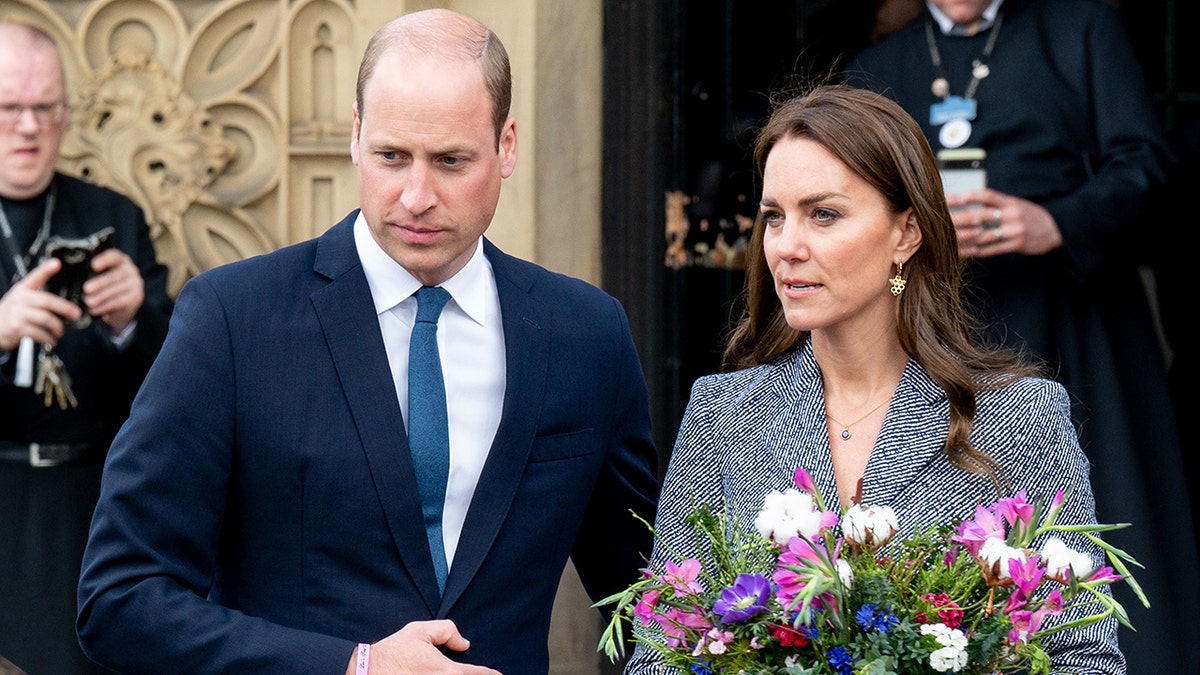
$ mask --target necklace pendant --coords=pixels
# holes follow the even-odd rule
[[[934,79],[931,86],[931,90],[934,95],[939,98],[945,98],[949,93],[949,84],[946,78],[942,77]]]
[[[981,80],[987,77],[990,73],[990,69],[988,65],[977,60],[973,63],[972,76],[976,79]]]
[[[841,432],[840,435],[843,440],[847,440],[850,439],[852,434],[848,428],[844,428]]]

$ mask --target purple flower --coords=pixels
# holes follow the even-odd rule
[[[761,612],[766,611],[766,604],[770,595],[771,587],[770,582],[764,577],[758,574],[740,574],[733,585],[723,590],[720,599],[715,602],[713,609],[720,616],[723,623],[734,623],[743,621]]]

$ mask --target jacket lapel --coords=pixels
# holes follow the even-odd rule
[[[540,304],[530,296],[533,280],[523,268],[485,239],[485,253],[492,265],[496,279],[506,347],[506,384],[501,420],[469,509],[450,571],[441,610],[444,615],[466,588],[484,560],[508,514],[533,443],[549,366],[550,331]]]
[[[401,411],[396,397],[379,394],[395,390],[370,291],[358,257],[353,237],[354,212],[318,240],[314,271],[330,282],[312,294],[312,304],[325,335],[330,354],[360,438],[381,507],[400,556],[433,614],[441,601],[426,538],[415,476],[409,454]]]
[[[786,487],[793,487],[792,478],[796,469],[802,466],[813,478],[829,508],[836,508],[838,498],[834,479],[828,438],[825,425],[823,389],[819,371],[811,350],[811,342],[806,341],[800,348],[791,353],[775,372],[774,388],[777,392],[775,399],[779,402],[777,415],[771,420],[764,432],[774,460],[787,481]]]
[[[947,428],[948,408],[943,391],[915,361],[910,360],[906,366],[863,476],[863,502],[870,504],[887,505],[899,502],[903,495],[940,455]],[[811,341],[807,341],[787,358],[773,374],[771,385],[779,402],[778,411],[761,432],[764,457],[750,457],[749,462],[770,461],[790,480],[796,467],[806,468],[824,496],[827,508],[837,509],[840,502],[833,471],[829,441],[824,414],[824,396],[819,370],[811,351]]]
[[[904,494],[931,465],[941,457],[942,447],[948,428],[948,405],[944,393],[919,364],[910,359],[903,374],[887,413],[884,424],[867,465],[863,480],[863,502],[869,504],[887,505],[901,503]]]

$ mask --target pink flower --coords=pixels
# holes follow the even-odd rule
[[[1019,540],[1024,538],[1024,534],[1029,531],[1034,513],[1034,506],[1027,501],[1025,491],[1021,490],[1013,498],[1002,498],[995,504],[1003,517],[1021,536]]]
[[[1045,572],[1040,566],[1040,557],[1036,554],[1032,554],[1027,561],[1015,558],[1008,559],[1008,566],[1009,576],[1017,586],[1019,590],[1027,595],[1032,595],[1039,583],[1040,584]]]
[[[702,633],[711,627],[711,623],[707,621],[698,607],[690,611],[685,611],[678,609],[670,609],[663,618],[658,621],[667,637],[668,646],[675,648],[691,642],[688,638],[689,633]]]
[[[666,573],[660,577],[660,582],[670,584],[679,595],[693,595],[703,593],[704,588],[697,580],[702,567],[697,559],[692,558],[685,561],[680,566],[670,561],[666,561]]]
[[[838,570],[829,568],[826,557],[836,565],[839,548],[830,555],[822,548],[818,549],[808,540],[798,537],[794,537],[789,540],[787,547],[778,557],[777,568],[772,577],[778,587],[777,599],[786,607],[791,605],[806,585],[812,580],[820,577],[831,578],[838,574]],[[800,568],[799,572],[788,568]],[[832,600],[826,596],[825,601]]]
[[[1019,642],[1027,642],[1040,628],[1045,615],[1043,611],[1018,610],[1009,615],[1010,620],[1013,627],[1009,632],[1008,636],[1009,642],[1015,644]]]
[[[641,622],[643,626],[648,626],[652,620],[656,620],[656,613],[655,611],[660,592],[656,590],[648,591],[641,595],[634,610],[634,614]]]
[[[1110,583],[1121,579],[1123,577],[1116,573],[1111,566],[1104,566],[1092,573],[1085,581],[1090,584],[1101,583]]]
[[[964,544],[973,556],[978,556],[980,549],[988,539],[998,539],[1002,541],[1006,538],[1006,531],[1003,519],[994,512],[982,506],[977,506],[974,519],[961,522],[957,529],[957,534],[953,536],[952,540]]]
[[[810,474],[804,469],[798,467],[794,473],[794,482],[797,488],[810,494],[815,492],[815,484]]]
[[[714,627],[707,632],[702,640],[698,642],[693,654],[697,656],[700,654],[702,648],[707,650],[709,654],[717,655],[724,654],[727,650],[727,645],[735,639],[734,633],[729,631],[722,631]]]
[[[1064,603],[1060,589],[1054,589],[1047,597],[1043,606],[1044,611],[1053,616],[1057,616],[1062,613],[1064,607]]]

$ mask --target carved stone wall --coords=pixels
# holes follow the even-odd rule
[[[345,215],[356,203],[355,173],[348,159],[350,112],[361,39],[353,5],[335,0],[263,0],[211,1],[121,0],[76,1],[4,0],[4,13],[40,25],[54,36],[63,52],[72,109],[71,127],[64,142],[61,170],[125,192],[142,206],[151,224],[157,252],[171,270],[171,293],[200,271],[314,236]]]

